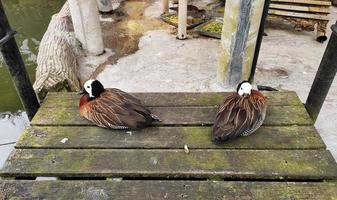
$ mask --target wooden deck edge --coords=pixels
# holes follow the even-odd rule
[[[222,181],[126,181],[122,181],[0,181],[0,199],[80,199],[113,199],[117,200],[126,199],[150,200],[165,199],[232,199],[301,199],[315,200],[318,199],[337,199],[337,182],[242,182],[240,181],[236,182],[230,181],[226,182]]]

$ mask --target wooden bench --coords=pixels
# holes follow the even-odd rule
[[[221,145],[213,145],[210,140],[211,127],[218,105],[223,99],[225,93],[141,93],[133,94],[145,102],[155,114],[161,117],[162,122],[141,131],[115,131],[96,127],[78,115],[78,96],[72,93],[49,93],[44,103],[32,121],[32,125],[25,130],[0,172],[0,199],[20,198],[26,199],[186,199],[337,199],[337,164],[321,139],[304,107],[295,92],[284,92],[264,92],[270,101],[264,125],[253,135],[236,139]],[[40,180],[42,177],[55,177],[54,180]],[[190,152],[183,148],[186,144]]]
[[[315,25],[317,25],[317,40],[321,42],[325,41],[327,39],[326,34],[326,30],[329,19],[327,15],[329,14],[329,8],[331,5],[331,0],[271,0],[269,11],[269,15],[273,17],[285,19],[295,24],[295,29],[299,30],[314,31],[315,29]]]

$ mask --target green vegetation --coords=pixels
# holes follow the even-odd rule
[[[222,22],[216,21],[211,21],[202,28],[204,31],[217,34],[221,34],[222,30]]]

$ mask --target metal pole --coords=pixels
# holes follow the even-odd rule
[[[329,43],[328,43],[322,59],[319,68],[317,72],[305,105],[308,112],[312,119],[316,122],[318,115],[328,93],[330,87],[333,81],[337,71],[337,21],[336,24],[332,25],[331,30],[332,28],[332,33],[330,37]]]
[[[263,13],[261,19],[258,36],[256,43],[256,44],[253,61],[252,64],[251,72],[250,74],[249,81],[251,84],[254,80],[254,77],[256,69],[256,67],[260,50],[261,45],[264,33],[264,27],[266,19],[268,15],[269,6],[270,4],[270,0],[265,0],[263,11]]]
[[[40,106],[37,98],[30,81],[23,61],[19,51],[18,47],[14,38],[15,31],[12,31],[9,24],[5,13],[3,8],[2,1],[0,1],[0,49],[11,76],[12,76],[12,80],[18,93],[24,108],[30,120],[34,116]]]

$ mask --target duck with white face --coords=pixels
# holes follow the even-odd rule
[[[242,81],[238,86],[236,92],[232,93],[225,98],[217,113],[212,132],[212,139],[213,143],[217,144],[221,144],[228,140],[241,136],[247,136],[251,134],[257,130],[262,124],[264,120],[266,115],[267,105],[267,100],[265,96],[260,92],[256,90],[252,89],[252,85],[247,81]]]
[[[150,125],[155,121],[160,121],[158,117],[152,114],[148,108],[142,104],[140,100],[133,96],[125,92],[115,88],[106,88],[97,80],[87,80],[84,85],[84,90],[78,93],[82,95],[79,105],[79,110],[81,115],[92,122],[96,125],[101,127],[115,129],[141,129],[146,127]]]

